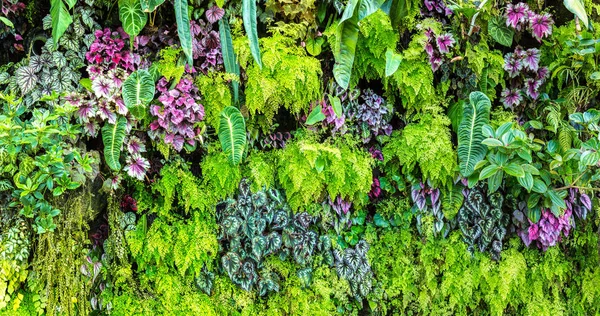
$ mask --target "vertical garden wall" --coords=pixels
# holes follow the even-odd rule
[[[600,313],[600,9],[596,0],[533,1],[483,0],[0,0],[0,315],[592,315]]]

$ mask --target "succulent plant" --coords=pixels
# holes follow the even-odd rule
[[[481,252],[490,252],[491,256],[494,260],[500,260],[500,253],[502,249],[502,242],[505,237],[510,218],[508,214],[503,213],[502,208],[504,200],[501,193],[497,192],[487,195],[483,184],[480,184],[470,190],[458,214],[458,224],[463,234],[463,241],[468,244],[468,249],[472,254],[476,249]]]
[[[326,241],[319,238],[317,231],[313,226],[317,219],[307,213],[293,214],[280,193],[274,189],[251,192],[249,181],[243,179],[239,186],[239,193],[237,199],[229,199],[217,205],[217,221],[220,227],[219,239],[222,251],[221,262],[223,269],[235,284],[248,291],[256,288],[261,296],[266,295],[269,291],[279,291],[279,276],[263,269],[264,258],[271,255],[277,255],[282,261],[289,257],[302,266],[308,266],[312,259],[313,254],[320,249],[328,249]]]

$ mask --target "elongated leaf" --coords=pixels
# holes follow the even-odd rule
[[[333,69],[334,76],[336,81],[342,88],[347,89],[349,85],[355,54],[359,31],[357,22],[358,22],[357,13],[353,17],[345,21],[337,27],[337,33],[336,38],[337,44],[334,52],[335,62]]]
[[[14,28],[14,24],[8,19],[4,17],[0,16],[0,22],[4,23],[7,26],[11,28]]]
[[[105,160],[108,166],[113,170],[118,171],[122,168],[119,160],[120,156],[121,148],[122,147],[126,132],[127,119],[121,116],[116,122],[116,124],[106,124],[102,129],[102,138],[104,146],[104,154]]]
[[[514,31],[513,29],[506,26],[505,19],[499,16],[497,16],[490,19],[488,23],[488,31],[490,35],[495,41],[504,46],[511,47],[513,41]]]
[[[467,177],[473,173],[476,164],[485,157],[487,150],[487,146],[481,143],[484,139],[482,131],[482,127],[489,122],[491,103],[488,97],[481,92],[476,91],[471,93],[469,98],[470,102],[464,104],[463,119],[459,126],[458,137],[458,152],[460,171],[463,177]]]
[[[345,8],[341,18],[339,22],[338,21],[338,25],[340,25],[345,21],[353,17],[357,7],[359,0],[349,0]]]
[[[174,3],[175,13],[179,38],[182,49],[187,58],[187,63],[191,66],[193,65],[193,61],[192,40],[189,17],[188,12],[188,0],[175,0]]]
[[[244,118],[238,109],[229,105],[221,112],[219,130],[218,134],[223,150],[226,154],[231,164],[236,165],[241,162],[246,145],[246,131]]]
[[[140,0],[142,9],[145,12],[151,12],[155,11],[158,6],[159,6],[166,1],[164,0]]]
[[[583,25],[587,28],[592,28],[592,26],[588,19],[588,17],[585,10],[585,6],[582,0],[564,0],[563,2],[566,8],[580,19]]]
[[[138,35],[145,26],[147,22],[147,17],[143,10],[141,5],[140,0],[119,0],[119,15],[122,25],[123,29],[131,38],[131,43],[133,43],[134,37]]]
[[[243,0],[242,8],[243,22],[246,33],[248,37],[251,52],[256,62],[262,70],[262,64],[259,44],[258,41],[257,25],[256,8],[256,0]]]
[[[233,47],[230,28],[228,23],[226,19],[219,19],[219,29],[221,48],[225,70],[229,73],[236,74],[239,79],[240,74],[239,65],[237,61]],[[233,79],[232,84],[233,92],[234,104],[238,104],[239,96],[239,82]]]
[[[62,0],[51,0],[51,7],[50,12],[52,23],[52,37],[55,45],[58,45],[58,41],[73,21],[71,16],[67,8]]]
[[[388,49],[386,52],[386,61],[385,72],[385,76],[388,77],[394,74],[397,70],[402,60],[402,58],[400,54],[395,53],[392,49]]]
[[[385,1],[383,0],[360,0],[358,11],[358,17],[359,21],[363,20],[365,18],[374,13],[382,6]]]
[[[145,114],[147,105],[154,99],[155,89],[154,81],[152,75],[146,70],[139,70],[129,75],[129,76],[124,82],[122,88],[123,101],[131,113],[137,118],[142,118]]]

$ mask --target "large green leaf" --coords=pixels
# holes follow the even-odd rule
[[[564,0],[563,2],[566,8],[580,19],[582,23],[585,27],[591,29],[593,25],[589,22],[588,17],[585,10],[585,6],[582,0]]]
[[[374,13],[382,6],[385,1],[383,0],[360,0],[358,11],[358,17],[359,21],[363,20],[365,18]]]
[[[386,52],[386,61],[385,72],[385,76],[388,77],[394,74],[397,70],[402,60],[402,55],[395,53],[393,49],[388,48]]]
[[[229,73],[236,74],[239,79],[240,74],[239,65],[237,61],[233,47],[230,28],[227,19],[223,18],[219,20],[219,30],[220,36],[221,48],[225,70]],[[238,104],[239,94],[239,82],[233,79],[232,84],[233,92],[234,104]]]
[[[69,26],[73,21],[71,16],[67,8],[62,0],[51,0],[51,7],[50,12],[52,23],[52,37],[56,46],[60,38],[65,32]]]
[[[471,93],[469,97],[470,103],[465,103],[463,113],[463,120],[459,126],[458,135],[458,154],[460,170],[463,177],[468,177],[473,173],[475,165],[485,157],[487,150],[487,146],[482,143],[484,136],[482,132],[482,127],[489,122],[491,103],[488,97],[482,92],[477,91]]]
[[[138,35],[145,26],[147,22],[147,17],[142,8],[140,0],[119,0],[119,15],[122,25],[123,29],[131,38],[132,44],[134,37]]]
[[[151,12],[155,11],[158,6],[159,6],[166,1],[164,0],[140,0],[142,9],[145,12]]]
[[[120,116],[115,124],[106,124],[102,129],[102,136],[104,147],[104,154],[105,160],[108,166],[113,170],[118,171],[121,169],[121,165],[119,161],[121,149],[125,136],[126,132],[127,118]]]
[[[511,47],[513,41],[514,31],[512,28],[507,27],[505,19],[499,16],[497,16],[490,19],[488,23],[488,31],[490,35],[495,41],[504,46]]]
[[[246,130],[244,118],[238,109],[229,105],[221,111],[219,130],[218,134],[223,150],[226,154],[231,164],[236,165],[241,162],[246,145]]]
[[[243,0],[242,12],[243,18],[243,24],[249,40],[250,49],[253,56],[256,62],[262,70],[262,64],[259,44],[258,41],[257,25],[256,8],[256,0]]]
[[[334,76],[336,81],[342,88],[347,89],[349,85],[353,64],[355,57],[355,52],[358,39],[358,18],[356,12],[351,18],[346,20],[337,26],[337,32],[336,39],[337,43],[334,51],[335,61],[333,69]]]
[[[188,4],[187,0],[175,0],[174,3],[175,13],[179,38],[182,49],[187,58],[187,63],[191,66],[193,65],[193,61],[192,40],[189,17],[188,12]]]
[[[154,99],[155,89],[154,81],[152,75],[146,70],[141,69],[130,74],[123,84],[122,89],[123,100],[126,106],[133,115],[137,118],[142,118],[145,114],[146,106]]]

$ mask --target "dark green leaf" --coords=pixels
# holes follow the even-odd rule
[[[511,47],[513,40],[514,30],[506,25],[506,20],[500,16],[496,16],[491,18],[488,22],[488,31],[491,37],[497,42],[504,46]]]
[[[188,12],[188,0],[174,0],[175,15],[177,24],[177,28],[181,46],[185,55],[187,58],[187,63],[191,66],[193,65],[193,61],[192,40],[189,17]]]

